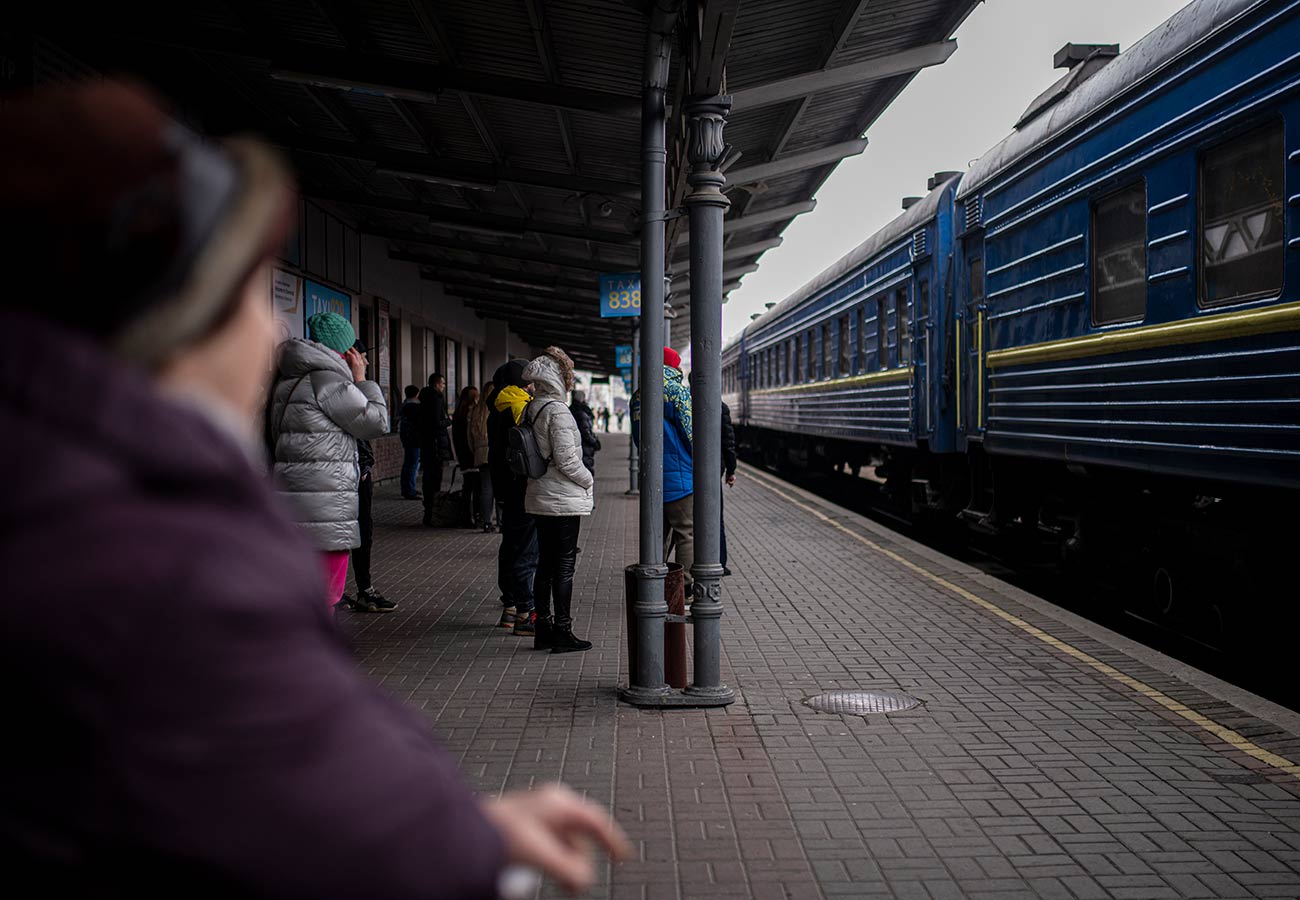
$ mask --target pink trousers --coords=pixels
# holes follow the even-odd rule
[[[328,604],[332,608],[338,603],[343,595],[346,584],[348,565],[350,553],[345,551],[321,551],[321,556],[326,575]]]

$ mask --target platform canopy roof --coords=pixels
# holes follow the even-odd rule
[[[111,3],[57,18],[58,3],[30,12],[37,37],[103,71],[137,73],[159,86],[209,131],[259,131],[293,156],[305,195],[335,208],[364,233],[384,237],[393,256],[421,264],[426,275],[484,317],[501,319],[533,345],[560,344],[588,369],[612,371],[614,344],[629,342],[629,319],[599,319],[596,274],[638,269],[640,92],[649,3],[635,0],[188,0],[135,18]],[[683,5],[669,91],[669,208],[678,207],[686,190],[683,92],[730,92],[735,103],[724,137],[731,146],[723,291],[733,291],[796,216],[813,208],[815,194],[839,160],[865,148],[864,134],[920,68],[945,61],[956,47],[950,36],[979,0],[696,0]],[[679,313],[673,339],[685,335],[689,294],[685,218],[669,222],[670,302]]]

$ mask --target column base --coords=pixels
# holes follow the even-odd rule
[[[619,690],[619,700],[639,708],[696,708],[728,706],[736,700],[735,691],[725,686],[697,689],[693,686],[681,691],[668,688],[662,691],[639,688],[624,688]]]
[[[624,492],[624,496],[639,496],[639,489],[634,488],[630,488]]]

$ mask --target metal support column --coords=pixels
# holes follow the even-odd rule
[[[666,684],[664,673],[664,628],[667,609],[664,592],[667,569],[663,557],[663,378],[662,369],[663,319],[659,313],[664,303],[666,168],[666,90],[671,52],[671,36],[676,17],[674,4],[671,12],[656,6],[652,13],[643,71],[642,148],[641,284],[642,288],[640,395],[640,547],[633,612],[636,626],[636,667],[630,686],[619,694],[624,701],[643,706],[667,705],[675,694]]]
[[[723,133],[732,100],[727,96],[692,97],[685,106],[689,122],[690,190],[684,199],[689,212],[691,363],[694,546],[692,619],[694,626],[694,681],[684,692],[697,705],[725,705],[734,701],[735,693],[721,682],[720,659],[721,578],[720,547],[722,462],[721,445],[721,332],[723,273],[723,220],[730,203],[721,190],[727,180],[720,169],[726,150]]]
[[[638,450],[636,441],[629,441],[629,487],[624,495],[635,496],[639,494]],[[633,353],[632,380],[633,394],[635,395],[639,387],[640,378],[639,369],[639,332],[639,322],[634,319],[632,333],[632,349]]]

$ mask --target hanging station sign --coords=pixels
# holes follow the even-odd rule
[[[633,347],[630,345],[616,345],[615,349],[616,359],[616,367],[621,370],[633,368],[634,362]]]
[[[600,313],[602,318],[639,316],[641,309],[641,285],[639,272],[627,272],[625,273],[602,273],[599,277]]]

